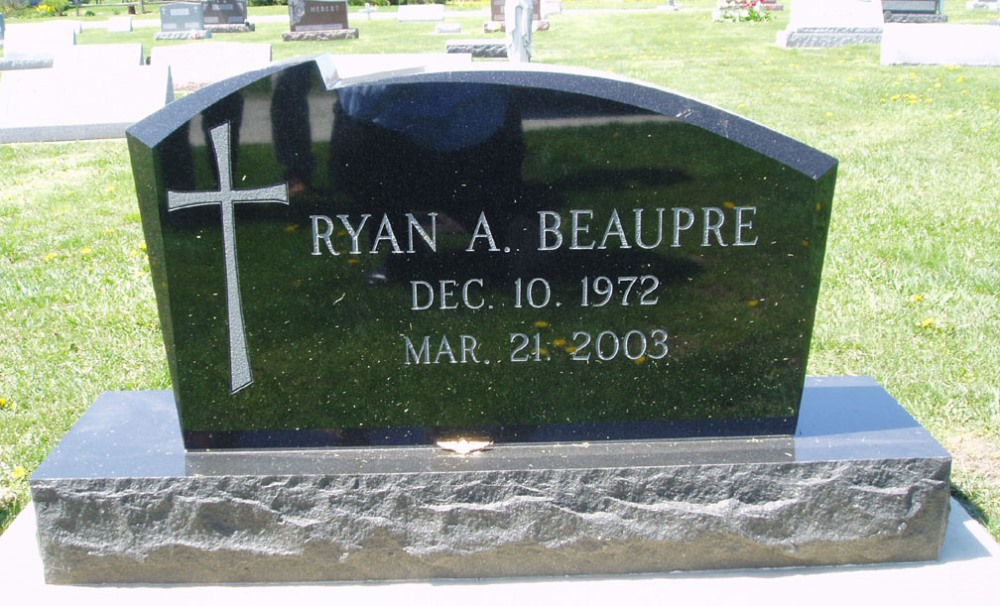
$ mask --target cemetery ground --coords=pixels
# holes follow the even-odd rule
[[[629,8],[612,12],[567,12],[551,17],[552,29],[534,37],[534,61],[596,69],[657,84],[753,119],[840,159],[840,169],[809,365],[809,375],[872,375],[954,454],[954,492],[998,539],[1000,535],[1000,221],[996,208],[1000,184],[1000,72],[994,68],[948,67],[880,67],[878,46],[860,46],[815,50],[779,49],[774,34],[788,24],[788,11],[768,23],[711,23],[712,0],[688,0],[680,12],[649,9],[659,3],[564,1],[564,8]],[[0,409],[0,529],[28,504],[28,476],[102,390],[166,389],[170,386],[125,140],[0,146]],[[352,11],[350,24],[360,30],[359,40],[309,43],[280,41],[288,23],[260,23],[255,32],[216,40],[272,43],[275,60],[311,53],[443,52],[445,37],[433,34],[433,24],[372,20]],[[140,28],[126,35],[85,28],[78,43],[142,42],[148,52],[153,43],[151,29]],[[448,15],[471,37],[482,37],[483,5]],[[944,9],[952,22],[987,22],[991,13],[965,10],[963,1],[948,0]],[[67,91],[65,100],[44,111],[86,111],[86,102]],[[285,7],[251,8],[251,15],[284,13]]]

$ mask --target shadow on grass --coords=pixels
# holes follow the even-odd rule
[[[966,492],[960,487],[953,484],[951,490],[951,494],[972,518],[987,528],[992,528],[990,514],[984,510],[974,501],[976,495],[971,495]]]

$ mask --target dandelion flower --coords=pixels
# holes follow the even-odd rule
[[[926,329],[932,328],[936,323],[936,319],[932,317],[929,317],[924,319],[921,323],[921,328]]]
[[[24,478],[27,474],[27,470],[22,466],[17,466],[19,467],[14,468],[12,473],[14,480],[20,480]]]
[[[914,303],[920,303],[924,298],[925,297],[921,294],[916,294],[911,297],[911,301]]]
[[[6,409],[8,404],[8,400],[5,398],[0,397],[0,409]]]
[[[727,201],[723,203],[723,206],[728,209],[734,209],[736,208],[736,204],[731,201]]]
[[[93,252],[92,248],[88,247],[84,247],[79,251],[81,255],[88,255],[92,253]]]
[[[534,327],[541,329],[543,329],[549,327],[549,323],[543,320],[539,320],[534,322]]]
[[[43,262],[50,262],[57,258],[58,254],[54,252],[50,252],[43,257]]]
[[[566,345],[567,341],[565,338],[558,338],[554,340],[553,340],[552,344],[553,346],[558,348],[562,348]]]
[[[301,227],[297,224],[290,224],[285,227],[284,230],[287,233],[292,233],[298,230]]]

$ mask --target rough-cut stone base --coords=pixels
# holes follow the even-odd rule
[[[506,42],[502,40],[454,40],[446,42],[446,52],[450,54],[470,54],[475,58],[507,58],[507,51]]]
[[[870,378],[809,379],[796,436],[746,439],[500,445],[472,456],[449,454],[434,447],[247,452],[183,452],[172,397],[168,392],[108,393],[100,398],[32,477],[31,484],[48,583],[262,582],[628,573],[679,570],[843,564],[936,559],[943,540],[949,507],[950,456]]]
[[[205,28],[205,30],[193,30],[170,32],[157,32],[154,36],[154,40],[194,40],[211,38],[213,32]]]
[[[228,24],[206,25],[206,29],[214,33],[247,33],[255,31],[255,24],[251,23],[245,23],[243,24]]]
[[[359,39],[359,30],[355,28],[343,28],[345,29],[296,32],[286,32],[282,34],[283,41],[317,41],[326,40],[355,39]]]
[[[930,23],[945,23],[949,21],[947,15],[927,14],[912,14],[886,13],[884,19],[886,23],[919,23],[923,24]]]
[[[782,31],[777,33],[777,44],[782,47],[813,48],[825,48],[859,44],[880,44],[883,32],[882,28],[832,28],[810,27]]]

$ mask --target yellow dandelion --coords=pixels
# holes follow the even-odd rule
[[[922,329],[928,329],[933,327],[936,323],[936,319],[932,317],[928,317],[923,320],[920,325]]]
[[[727,201],[723,203],[723,206],[728,209],[734,209],[736,208],[736,204],[731,201]]]
[[[572,354],[576,352],[577,351],[577,347],[572,345],[569,346],[565,348],[566,353]]]
[[[24,478],[27,474],[27,470],[22,466],[17,466],[19,467],[14,468],[12,473],[14,480],[20,480]]]
[[[50,262],[57,258],[58,254],[54,252],[50,252],[43,257],[43,262]]]
[[[541,357],[545,357],[546,359],[549,355],[549,352],[547,348],[543,347],[539,349],[539,353]]]
[[[115,192],[115,188],[114,186],[110,186],[106,188],[106,193],[111,194]]]
[[[921,294],[916,294],[911,297],[911,301],[914,303],[919,303],[924,300],[924,296]]]
[[[958,76],[957,78],[956,76],[955,82],[960,84],[965,82],[965,80],[964,76]]]
[[[825,113],[825,117],[829,119],[830,118],[832,118],[834,114],[833,113],[828,111],[828,112]]]
[[[346,237],[348,234],[347,230],[341,229],[336,234],[337,237]]]
[[[84,247],[78,252],[82,255],[88,255],[92,253],[93,252],[92,248],[88,247]]]
[[[534,322],[534,327],[536,328],[543,329],[549,327],[549,323],[543,320],[539,320]]]
[[[296,231],[300,228],[299,224],[290,224],[285,227],[284,230],[287,233],[292,233]]]
[[[147,249],[147,244],[144,242],[142,242],[139,247],[141,249],[139,250],[146,251]]]
[[[300,288],[303,283],[302,279],[297,279],[292,281],[292,284],[293,288]]]
[[[822,203],[821,202],[817,202],[816,205],[816,212],[822,212],[823,208],[824,208]]]
[[[3,409],[7,408],[8,402],[9,401],[5,398],[0,397],[0,409]]]
[[[356,257],[352,257],[347,260],[348,265],[354,266],[360,264],[361,260]]]
[[[552,344],[554,347],[561,348],[565,347],[567,340],[564,338],[558,338],[554,340],[553,340]]]
[[[642,364],[646,362],[647,360],[647,356],[643,355],[633,360],[636,364]]]
[[[758,299],[752,299],[747,302],[748,307],[754,308],[759,306],[760,302]]]
[[[802,246],[805,247],[809,247],[810,245],[810,241],[807,239],[803,239],[801,243]]]

